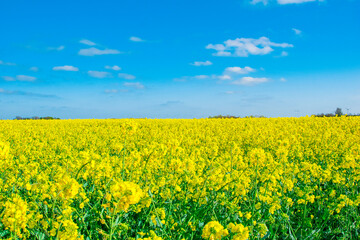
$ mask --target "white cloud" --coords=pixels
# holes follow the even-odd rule
[[[207,60],[208,61],[203,62],[199,61],[195,61],[194,63],[190,63],[190,65],[197,66],[208,66],[214,64],[212,62]]]
[[[36,72],[40,69],[37,67],[32,67],[28,69],[31,71]]]
[[[281,83],[282,82],[286,82],[287,80],[286,79],[282,77],[283,78],[280,78]]]
[[[17,80],[22,81],[27,81],[31,82],[36,80],[37,78],[32,76],[24,75],[17,75],[16,78]]]
[[[14,66],[17,65],[15,63],[5,62],[1,60],[0,61],[0,65]]]
[[[120,67],[116,65],[112,66],[108,66],[108,65],[104,67],[107,69],[111,69],[117,71],[121,70],[121,67]]]
[[[237,78],[237,75],[244,74],[248,74],[254,72],[256,72],[256,70],[252,68],[247,66],[242,68],[240,67],[236,67],[237,66],[233,67],[228,67],[224,70],[222,75],[216,76],[215,77],[220,80],[224,81],[225,80],[233,80]]]
[[[229,75],[223,74],[225,75],[222,75],[218,76],[218,79],[221,80],[230,80],[233,78]]]
[[[55,71],[79,71],[79,69],[78,68],[73,66],[66,65],[64,66],[58,66],[51,68]]]
[[[267,78],[261,78],[247,77],[243,77],[240,79],[236,80],[232,82],[231,83],[231,84],[236,85],[245,85],[250,86],[262,83],[268,82],[270,80]]]
[[[232,95],[230,94],[235,94],[237,92],[233,91],[225,91],[225,94]]]
[[[2,78],[6,81],[15,81],[16,79],[14,77],[8,76],[2,76]]]
[[[137,42],[144,42],[145,40],[138,37],[133,36],[129,38],[130,41]]]
[[[233,40],[229,39],[229,40],[224,41],[224,44],[208,44],[205,49],[213,49],[217,52],[212,55],[217,56],[228,56],[243,57],[247,57],[250,55],[264,55],[269,54],[273,51],[275,47],[280,48],[286,48],[293,47],[293,45],[288,43],[278,43],[272,42],[266,37],[260,37],[259,39],[247,38],[237,38]]]
[[[224,72],[226,74],[247,74],[253,72],[257,71],[256,70],[250,67],[247,66],[243,68],[239,67],[227,67]]]
[[[292,29],[296,35],[301,35],[302,33],[302,31],[298,29],[294,28],[292,28]]]
[[[65,46],[62,45],[58,47],[48,47],[48,51],[49,50],[61,51],[64,50]]]
[[[88,75],[92,77],[99,78],[103,78],[112,77],[111,73],[107,72],[99,71],[88,71]]]
[[[144,89],[145,87],[144,85],[139,82],[126,82],[125,81],[124,86],[128,87],[132,87],[138,89]]]
[[[80,43],[91,46],[95,46],[97,44],[91,41],[86,39],[83,39],[79,41]]]
[[[93,47],[91,48],[85,49],[81,49],[78,53],[79,55],[86,56],[104,55],[111,54],[120,54],[121,52],[115,49],[107,49],[101,50]]]
[[[127,79],[128,80],[132,80],[136,78],[134,75],[123,73],[119,73],[118,76],[120,78]]]
[[[296,4],[308,2],[313,2],[318,0],[277,0],[278,4]],[[321,1],[323,0],[319,0]]]
[[[251,2],[251,4],[264,3],[262,4],[266,5],[268,4],[268,0],[251,0],[250,4]]]

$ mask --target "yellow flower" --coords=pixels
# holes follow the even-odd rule
[[[212,240],[217,240],[228,235],[228,233],[227,229],[224,229],[224,228],[219,222],[215,221],[210,221],[212,222],[208,222],[204,227],[202,233],[202,238]]]

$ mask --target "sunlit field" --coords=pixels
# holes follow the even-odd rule
[[[360,219],[359,203],[360,157],[360,117],[342,117],[324,118],[302,117],[304,118],[161,120],[140,119],[136,120],[46,120],[0,121],[0,238],[7,239],[221,239],[359,239]]]

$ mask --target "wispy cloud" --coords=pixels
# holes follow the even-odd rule
[[[78,53],[78,55],[87,56],[103,55],[114,54],[120,54],[121,52],[115,49],[107,49],[101,50],[97,48],[92,47],[92,48],[85,49],[81,49]]]
[[[136,78],[135,76],[130,74],[124,73],[119,73],[118,76],[120,78],[128,80],[132,80]]]
[[[289,55],[289,53],[285,51],[282,51],[281,56],[281,57],[285,57]]]
[[[64,66],[58,66],[51,68],[55,71],[79,71],[79,69],[78,68],[73,66],[66,65]]]
[[[190,80],[200,80],[213,78],[215,76],[203,75],[198,75],[194,76],[185,76],[178,78],[174,78],[173,81],[176,82],[186,82]]]
[[[103,78],[112,77],[111,73],[102,71],[88,71],[88,75],[95,78]]]
[[[302,33],[302,31],[298,29],[294,28],[292,28],[292,29],[296,35],[301,35]]]
[[[145,40],[139,37],[132,36],[128,39],[131,41],[136,42],[144,42]]]
[[[24,75],[17,75],[16,77],[6,76],[1,77],[6,81],[21,81],[32,82],[36,80],[37,78],[32,76]]]
[[[126,89],[108,89],[104,91],[105,93],[109,94],[113,94],[121,92],[127,92],[130,90]]]
[[[145,87],[144,85],[139,82],[125,82],[124,85],[126,87],[130,87],[138,89],[144,89]]]
[[[21,91],[17,91],[7,90],[0,88],[0,94],[9,95],[29,96],[32,97],[50,98],[58,98],[58,96],[49,94],[44,94],[36,93]]]
[[[308,2],[314,2],[319,0],[277,0],[278,4],[298,4]],[[322,1],[324,0],[320,0],[318,1]]]
[[[194,63],[190,63],[190,65],[197,66],[208,66],[214,64],[212,62],[207,60],[207,61],[202,62],[200,61],[195,61]]]
[[[15,63],[7,62],[3,62],[5,61],[0,60],[0,65],[14,66],[17,65]]]
[[[276,2],[281,5],[290,4],[299,4],[309,2],[315,2],[317,1],[322,2],[325,0],[277,0]],[[275,2],[275,0],[250,0],[250,4],[256,5],[255,4],[261,3],[265,5],[266,5],[270,2]]]
[[[268,4],[268,0],[251,0],[250,4],[251,2],[251,4],[264,3],[262,4],[266,5]]]
[[[39,71],[39,68],[37,67],[30,67],[29,70],[35,72]]]
[[[91,41],[86,39],[83,39],[79,41],[80,43],[90,46],[94,46],[97,44]]]
[[[197,75],[192,78],[199,79],[206,79],[210,77],[207,75]]]
[[[111,66],[107,66],[109,65],[105,66],[105,69],[109,69],[117,71],[121,70],[121,67],[117,66],[118,65]]]
[[[244,85],[249,86],[256,85],[262,83],[268,82],[270,80],[267,78],[261,78],[247,77],[243,77],[239,79],[232,82],[231,83],[231,84],[236,85]]]
[[[16,78],[9,76],[2,76],[3,80],[8,81],[16,81]]]
[[[274,47],[281,48],[289,48],[294,46],[288,43],[278,43],[272,42],[266,37],[260,37],[259,39],[247,38],[237,38],[233,40],[230,39],[223,42],[223,44],[210,44],[206,46],[206,49],[212,49],[217,52],[212,55],[217,56],[228,56],[243,57],[247,57],[250,55],[264,55],[269,54],[274,51]]]
[[[65,46],[62,45],[58,47],[48,47],[47,49],[49,50],[60,51],[64,50]]]

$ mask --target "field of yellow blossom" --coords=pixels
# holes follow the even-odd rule
[[[303,117],[299,118],[161,120],[141,119],[107,120],[38,120],[0,121],[0,239],[164,239],[237,239],[358,239],[360,235],[360,117],[342,117],[324,118]]]

